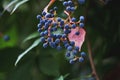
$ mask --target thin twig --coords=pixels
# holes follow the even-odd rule
[[[93,60],[91,48],[89,40],[88,39],[87,44],[88,50],[90,63],[92,70],[92,76],[93,76],[97,79],[95,80],[100,80],[97,74],[95,67],[94,61]]]

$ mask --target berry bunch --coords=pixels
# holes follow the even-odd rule
[[[84,42],[85,32],[83,28],[84,26],[84,16],[80,16],[79,21],[75,20],[77,19],[73,17],[71,17],[71,15],[75,10],[75,6],[73,1],[72,0],[68,0],[68,1],[63,2],[63,6],[67,7],[65,8],[67,9],[63,12],[66,14],[67,14],[68,18],[64,19],[60,17],[58,17],[56,16],[58,7],[53,7],[55,8],[48,10],[50,11],[44,11],[43,10],[42,15],[37,15],[37,19],[39,19],[38,30],[38,31],[40,34],[40,39],[42,43],[43,41],[43,47],[45,48],[49,46],[53,48],[57,48],[55,49],[60,50],[64,47],[67,50],[65,55],[69,60],[70,63],[74,63],[76,61],[83,62],[86,54],[84,53],[86,52],[81,52],[81,54],[80,51],[82,49],[80,49],[83,42]],[[78,57],[79,54],[78,53],[80,53],[80,57],[79,55]]]

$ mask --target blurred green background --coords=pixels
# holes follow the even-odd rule
[[[3,35],[3,36],[0,36],[0,80],[95,80],[91,75],[91,67],[89,61],[88,55],[87,41],[86,39],[83,45],[82,50],[82,51],[86,51],[87,55],[86,59],[84,63],[76,63],[71,65],[65,58],[64,53],[65,55],[65,49],[61,50],[63,51],[58,51],[49,47],[45,49],[43,47],[42,49],[42,44],[40,44],[27,53],[20,61],[17,66],[14,66],[15,61],[16,61],[18,56],[33,44],[33,43],[39,36],[24,42],[25,39],[30,35],[34,33],[35,36],[38,35],[37,28],[38,20],[36,19],[36,15],[41,14],[42,11],[47,4],[48,4],[49,0],[31,0],[27,1],[23,4],[22,4],[17,8],[13,14],[10,14],[14,8],[21,0],[17,1],[17,2],[6,9],[6,6],[13,1],[11,0],[0,0],[0,31]],[[97,73],[100,78],[100,80],[120,80],[120,6],[118,1],[116,0],[105,0],[106,3],[104,5],[101,1],[103,0],[86,0],[86,2],[83,6],[79,5],[74,15],[77,19],[81,15],[85,15],[86,17],[86,21],[85,28],[87,33],[87,37],[91,44],[91,45],[93,56],[94,61]],[[62,2],[57,0],[54,5],[58,7],[58,14],[60,17],[63,13],[63,9]],[[3,38],[4,35],[7,35],[11,37],[9,41],[4,41]],[[2,12],[5,10],[4,14]]]

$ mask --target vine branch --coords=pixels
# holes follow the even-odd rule
[[[96,71],[95,66],[92,55],[91,46],[89,40],[87,40],[87,44],[89,56],[90,63],[92,70],[92,76],[93,76],[97,79],[95,80],[100,80],[98,76]]]

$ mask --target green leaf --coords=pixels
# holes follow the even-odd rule
[[[15,63],[15,67],[16,66],[18,62],[19,62],[22,57],[35,47],[40,43],[40,39],[35,40],[34,42],[29,48],[19,55]]]
[[[39,36],[39,33],[37,32],[30,34],[28,37],[23,40],[23,44],[24,43],[29,40],[30,40]]]
[[[10,2],[4,9],[2,13],[2,14],[9,8],[17,2],[19,0],[14,0]]]
[[[17,45],[18,35],[17,28],[13,26],[14,27],[11,27],[7,32],[6,31],[4,35],[8,35],[10,38],[10,40],[9,41],[5,41],[3,38],[3,35],[1,39],[0,37],[0,49],[1,49],[9,47],[13,47]]]
[[[64,78],[65,77],[61,76],[56,80],[64,80]]]
[[[16,9],[21,5],[28,1],[29,0],[24,0],[22,1],[21,1],[18,3],[16,5],[13,9],[11,13],[12,15]]]

